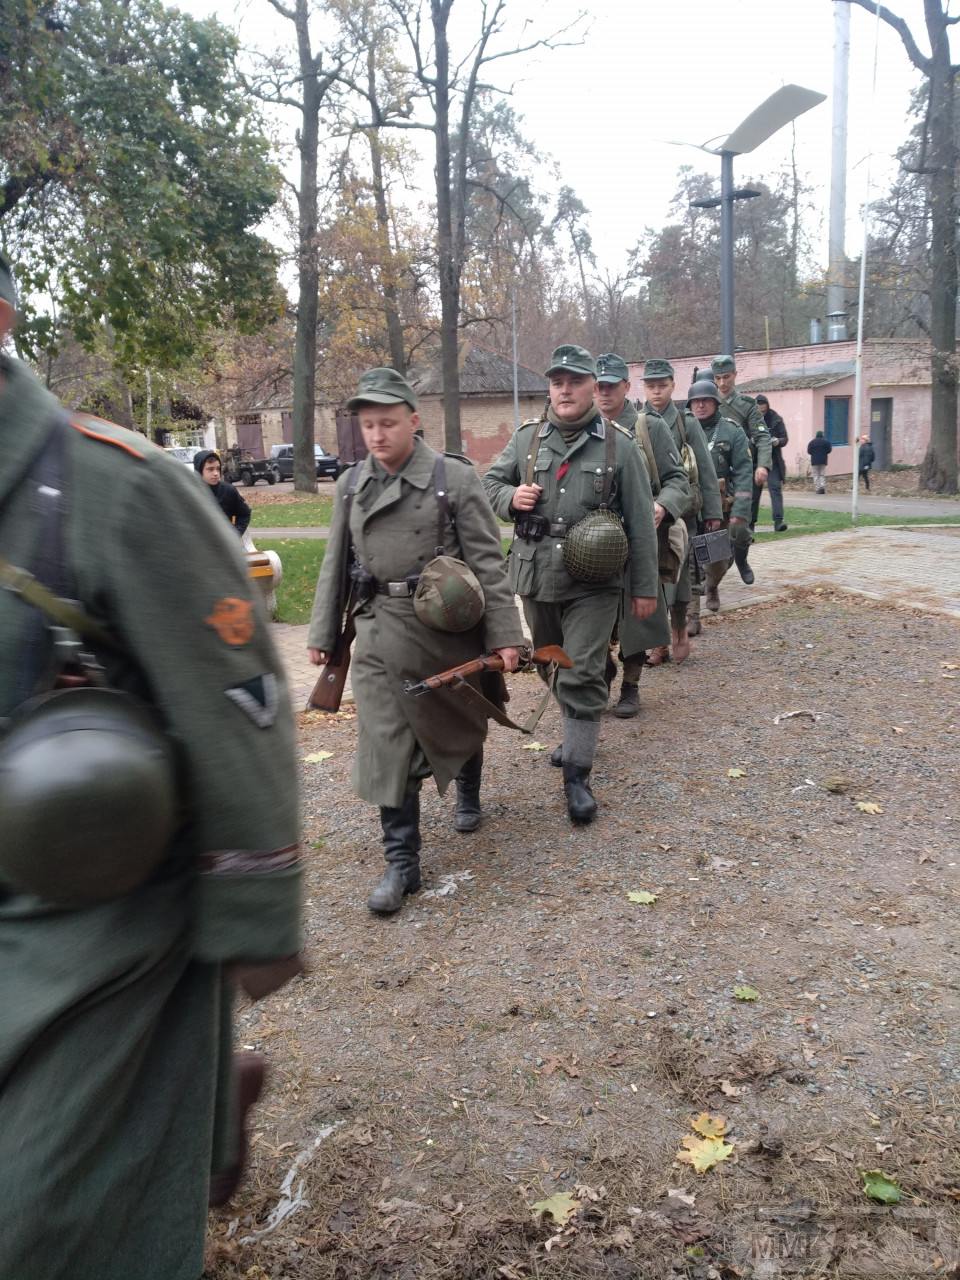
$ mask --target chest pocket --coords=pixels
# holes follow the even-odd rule
[[[604,490],[605,468],[601,465],[583,462],[581,466],[580,473],[579,497],[581,505],[588,509],[594,509],[600,506],[604,497]],[[610,499],[616,492],[615,485],[610,485]]]

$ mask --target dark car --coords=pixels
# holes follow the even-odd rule
[[[290,480],[293,474],[293,444],[284,444],[271,446],[270,465],[277,480]],[[327,478],[336,479],[344,468],[338,458],[325,452],[321,446],[315,444],[314,449],[317,478]]]

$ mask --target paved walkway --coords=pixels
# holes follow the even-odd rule
[[[905,517],[949,518],[960,517],[960,499],[918,498],[897,498],[866,495],[861,488],[858,500],[858,510],[861,514],[882,516]],[[851,492],[820,495],[788,489],[784,491],[784,505],[835,512],[849,512],[851,505]],[[769,492],[765,487],[761,502],[762,507],[769,509]]]
[[[793,587],[840,589],[888,603],[940,614],[960,620],[960,527],[927,526],[911,529],[882,526],[761,543],[753,548],[749,557],[757,579],[752,588],[743,585],[735,568],[731,568],[720,589],[722,612],[778,599]],[[288,675],[294,706],[302,709],[319,673],[306,658],[306,626],[275,624],[272,631]],[[346,698],[351,698],[348,683]]]

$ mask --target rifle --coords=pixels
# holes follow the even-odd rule
[[[332,713],[339,710],[350,664],[352,643],[355,637],[355,624],[349,598],[346,620],[327,663],[322,667],[320,674],[307,701],[307,708]]]
[[[502,672],[504,668],[503,658],[498,654],[483,654],[477,658],[435,675],[429,676],[418,682],[404,681],[404,692],[413,696],[419,696],[428,692],[461,683],[466,677],[487,671]],[[517,671],[529,670],[537,666],[553,666],[566,669],[573,668],[573,661],[558,645],[547,645],[535,650],[527,646],[519,646],[520,659]]]

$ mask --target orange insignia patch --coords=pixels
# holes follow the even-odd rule
[[[253,637],[255,628],[252,603],[237,597],[224,597],[217,602],[210,616],[204,621],[216,630],[222,641],[231,646],[241,646],[248,643]]]

